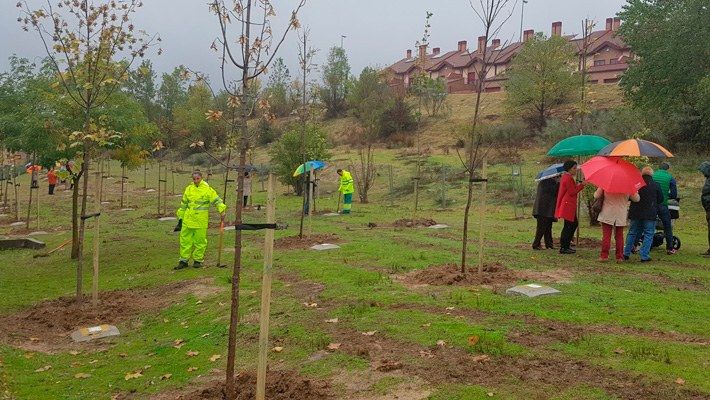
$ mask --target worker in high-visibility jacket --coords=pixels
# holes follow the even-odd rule
[[[177,217],[181,220],[180,241],[180,256],[179,263],[174,269],[182,269],[188,267],[188,261],[191,255],[194,261],[193,268],[200,268],[204,260],[204,256],[207,245],[207,231],[209,219],[209,206],[215,206],[220,213],[223,221],[225,214],[226,206],[214,189],[210,187],[208,183],[202,180],[202,172],[196,171],[191,174],[193,182],[185,189],[180,206],[176,213]]]
[[[353,179],[350,173],[343,169],[338,169],[337,172],[340,177],[340,185],[338,191],[342,193],[344,198],[342,214],[348,214],[351,212],[352,204],[352,196],[354,192],[354,184]]]

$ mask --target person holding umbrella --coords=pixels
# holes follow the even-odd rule
[[[224,221],[226,206],[213,188],[202,179],[202,172],[195,170],[192,174],[193,184],[188,185],[184,192],[179,209],[175,212],[180,221],[180,256],[179,263],[174,269],[179,270],[187,267],[191,254],[194,261],[193,268],[201,268],[207,245],[207,231],[209,219],[209,206],[215,206]]]
[[[579,184],[575,184],[574,177],[577,171],[577,161],[569,160],[562,165],[565,172],[562,176],[558,192],[554,217],[558,219],[564,219],[564,226],[561,233],[560,240],[560,254],[573,254],[577,251],[569,247],[578,224],[576,213],[577,203],[577,195],[585,186],[585,181]]]
[[[658,205],[663,202],[663,196],[659,185],[652,179],[653,169],[647,166],[642,169],[641,174],[646,185],[639,189],[638,193],[640,197],[639,201],[631,204],[629,211],[630,227],[626,239],[623,256],[624,260],[628,260],[632,250],[638,239],[643,235],[643,239],[640,250],[640,256],[641,262],[646,262],[651,261],[650,252],[652,245],[658,209]]]
[[[554,249],[552,234],[552,224],[556,221],[555,216],[555,208],[559,187],[560,180],[559,176],[562,172],[562,164],[555,164],[540,173],[539,178],[535,178],[540,182],[538,184],[537,193],[533,207],[532,215],[536,218],[537,224],[535,236],[532,245],[533,250],[541,250],[541,240],[544,236],[545,246],[546,249]],[[544,173],[552,168],[549,174]]]

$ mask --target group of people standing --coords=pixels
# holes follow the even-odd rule
[[[669,199],[677,199],[677,183],[669,171],[670,165],[664,162],[659,165],[659,170],[655,172],[651,167],[645,167],[640,171],[645,185],[632,195],[619,193],[608,193],[599,188],[594,193],[594,199],[604,199],[597,220],[602,224],[602,241],[599,261],[609,261],[612,235],[615,242],[615,257],[618,262],[629,260],[631,253],[639,252],[641,262],[651,261],[650,253],[656,226],[656,218],[660,219],[663,225],[666,253],[670,255],[676,254],[670,210],[668,204]],[[577,195],[586,186],[586,181],[576,183],[574,177],[577,172],[577,162],[568,159],[563,165],[563,175],[540,181],[533,209],[533,215],[537,220],[537,229],[532,245],[533,250],[541,250],[543,237],[546,249],[553,249],[552,224],[561,218],[564,224],[560,237],[560,254],[573,254],[577,251],[571,247],[572,238],[578,226],[577,211]],[[698,169],[706,176],[701,198],[708,225],[708,251],[702,255],[710,258],[710,162],[703,162]],[[628,223],[629,229],[624,241],[624,228]]]

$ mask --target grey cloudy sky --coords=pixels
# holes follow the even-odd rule
[[[467,40],[469,48],[475,48],[477,39],[482,33],[482,27],[467,0],[308,0],[300,15],[301,24],[310,29],[313,47],[319,50],[315,60],[316,64],[324,64],[330,47],[343,45],[349,58],[352,73],[357,75],[366,66],[384,67],[404,57],[407,49],[415,49],[415,43],[423,37],[426,12],[431,11],[430,47],[440,47],[442,52],[454,50],[459,40]],[[206,72],[216,80],[219,69],[218,54],[208,49],[217,35],[218,27],[214,16],[208,12],[207,0],[143,0],[144,6],[135,15],[135,26],[151,33],[158,32],[162,38],[163,55],[157,56],[154,52],[148,55],[158,72],[169,72],[176,66],[183,64],[193,69]],[[627,1],[623,0],[528,0],[524,10],[523,30],[530,29],[550,35],[551,22],[562,21],[563,34],[580,32],[583,18],[594,19],[603,30],[605,18],[614,16]],[[19,11],[14,0],[0,0],[0,72],[8,69],[8,57],[13,54],[32,59],[46,55],[35,32],[24,32],[16,21]],[[296,34],[290,34],[277,55],[284,59],[293,76],[298,74]],[[520,30],[522,0],[519,0],[511,17],[501,31],[500,39],[517,41]],[[272,0],[280,17],[287,16],[298,0]],[[27,0],[31,7],[45,4],[45,0]],[[276,22],[274,32],[280,32]],[[317,72],[310,79],[319,77]]]

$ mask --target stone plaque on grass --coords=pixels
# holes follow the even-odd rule
[[[548,286],[536,284],[527,284],[513,287],[506,290],[507,294],[519,295],[523,295],[529,297],[535,297],[547,295],[557,294],[561,293],[560,291]]]
[[[449,226],[445,224],[436,224],[428,227],[428,228],[433,229],[444,229],[449,228]]]
[[[164,217],[157,219],[160,221],[174,221],[178,219],[175,217]]]
[[[71,336],[74,342],[84,342],[107,337],[120,335],[119,330],[115,326],[111,325],[102,325],[85,328],[81,328],[73,332],[72,332]]]
[[[310,247],[310,249],[319,251],[328,250],[340,249],[340,246],[338,246],[334,244],[330,244],[324,243],[325,244],[320,244]]]
[[[324,214],[323,215],[323,216],[330,217],[337,216],[341,214],[335,213],[326,213]]]

